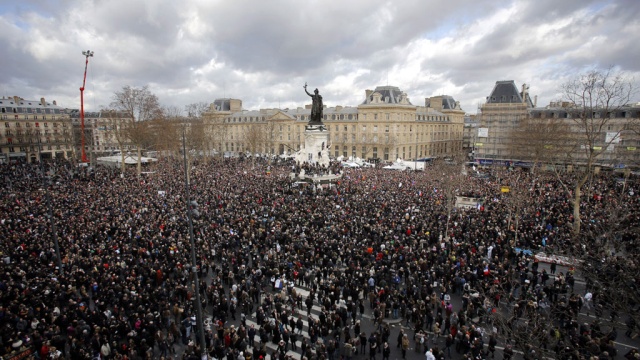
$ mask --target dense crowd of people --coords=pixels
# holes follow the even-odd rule
[[[612,310],[598,285],[587,282],[585,293],[574,291],[576,273],[542,269],[529,251],[553,251],[573,247],[573,207],[563,183],[552,173],[499,170],[492,179],[475,178],[435,167],[419,172],[372,169],[343,169],[342,177],[331,185],[293,183],[289,174],[302,170],[315,174],[340,173],[336,163],[325,170],[286,162],[250,165],[240,159],[197,161],[189,171],[197,263],[191,263],[183,168],[180,162],[161,161],[139,177],[132,172],[121,176],[120,169],[78,167],[66,162],[0,165],[0,176],[5,184],[0,190],[0,354],[5,360],[29,350],[35,358],[102,359],[169,359],[179,351],[183,359],[196,359],[202,347],[216,359],[284,359],[290,349],[309,359],[352,359],[357,356],[389,358],[392,351],[404,358],[409,347],[426,355],[427,360],[456,356],[479,360],[496,352],[497,338],[504,342],[503,358],[509,359],[517,349],[523,349],[525,358],[536,359],[541,348],[560,359],[615,358],[616,328],[578,322],[578,312],[587,309],[602,318],[624,316]],[[585,186],[581,211],[583,219],[582,237],[597,239],[608,218],[611,204],[625,212],[621,225],[638,224],[638,184],[632,180],[622,185],[609,174],[596,177]],[[201,279],[199,291],[209,320],[205,326],[205,344],[200,344],[195,320],[193,266]],[[477,198],[480,205],[467,210],[452,207],[454,194]],[[392,336],[387,319],[399,319],[413,331]],[[371,313],[376,330],[367,334],[363,330],[364,313]],[[629,256],[621,265],[637,275],[637,257]],[[631,230],[616,235],[626,241],[637,246],[637,233]],[[52,233],[52,213],[60,252],[59,265]],[[255,314],[257,326],[246,324],[246,317]],[[309,296],[302,296],[293,285],[309,289]],[[627,337],[638,331],[631,318]],[[451,296],[462,296],[462,304],[453,304]],[[322,309],[316,317],[311,311],[314,304]],[[229,325],[229,319],[240,319],[240,326]],[[510,193],[501,192],[501,185],[510,186]],[[539,317],[548,323],[533,327]],[[276,344],[277,350],[269,351],[266,343]]]

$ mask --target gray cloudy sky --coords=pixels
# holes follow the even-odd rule
[[[242,99],[245,109],[304,106],[310,100],[301,88],[306,81],[312,89],[318,87],[326,105],[357,106],[364,98],[364,91],[380,85],[395,85],[407,93],[413,104],[423,106],[425,97],[443,94],[452,95],[468,113],[475,113],[497,80],[515,80],[517,85],[529,83],[531,95],[538,95],[538,106],[559,98],[560,85],[579,73],[592,69],[605,69],[611,66],[640,80],[640,47],[637,42],[640,31],[640,0],[532,0],[510,1],[480,0],[340,0],[180,0],[2,0],[0,4],[0,65],[3,75],[0,84],[1,95],[38,99],[57,100],[62,107],[79,108],[84,61],[82,50],[92,49],[96,55],[90,59],[85,96],[86,110],[96,110],[109,105],[114,93],[126,85],[137,87],[148,85],[164,105],[181,107],[194,102],[212,102],[215,98],[230,97]]]

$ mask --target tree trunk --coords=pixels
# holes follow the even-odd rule
[[[140,176],[141,176],[141,150],[139,146],[137,148],[137,158],[138,156],[137,163],[137,175]]]
[[[581,226],[580,210],[581,192],[581,183],[575,189],[573,212],[574,220],[573,224],[573,228],[574,236],[576,237],[580,234]]]
[[[121,149],[121,174],[124,174],[125,172],[126,165],[125,164],[125,157],[124,152],[122,146]]]

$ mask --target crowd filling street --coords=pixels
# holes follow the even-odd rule
[[[635,348],[621,354],[614,342],[633,339],[638,331],[632,316],[609,311],[598,285],[575,286],[580,275],[570,267],[543,266],[531,255],[540,252],[551,253],[574,246],[572,200],[555,173],[489,168],[490,178],[438,172],[436,167],[417,172],[380,169],[343,169],[336,163],[325,169],[305,165],[305,174],[343,173],[334,183],[321,186],[294,181],[290,175],[303,169],[288,161],[214,159],[194,161],[189,170],[199,289],[194,289],[183,163],[163,158],[138,177],[133,169],[76,166],[68,162],[0,165],[0,355],[4,359],[198,359],[202,346],[211,358],[258,360],[296,358],[337,360],[406,358],[414,351],[427,360],[444,359],[526,358],[587,359],[640,358]],[[597,234],[613,200],[629,224],[638,224],[638,183],[631,180],[621,184],[611,173],[603,173],[586,184],[581,208],[583,236]],[[538,316],[548,324],[543,334],[532,333],[529,348],[513,329]],[[205,313],[205,344],[199,343],[194,300],[198,290]],[[468,209],[451,208],[451,193],[479,199],[482,204]],[[637,234],[631,231],[616,235],[636,248],[627,250],[637,255]],[[638,275],[638,258],[630,255],[621,266]],[[506,327],[492,322],[492,314],[507,315]],[[52,212],[60,255],[59,264],[50,220]],[[580,312],[592,314],[586,322]]]

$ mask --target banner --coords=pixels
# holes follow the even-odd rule
[[[620,142],[621,140],[620,134],[617,132],[607,132],[605,136],[605,143],[608,144],[613,143],[615,144]]]

